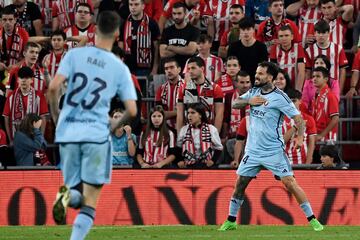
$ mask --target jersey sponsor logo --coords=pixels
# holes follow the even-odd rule
[[[260,110],[252,109],[251,108],[251,112],[253,116],[260,117],[264,117],[266,113],[266,112]]]

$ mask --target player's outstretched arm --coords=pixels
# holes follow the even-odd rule
[[[56,124],[58,119],[59,113],[60,113],[58,103],[59,95],[59,91],[61,86],[66,79],[66,77],[60,74],[56,74],[54,78],[50,83],[48,91],[48,101],[50,106],[50,110],[54,123]]]

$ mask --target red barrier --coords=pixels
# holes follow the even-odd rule
[[[113,170],[112,184],[105,187],[98,205],[95,223],[110,225],[147,224],[219,224],[227,217],[229,199],[231,195],[236,174],[233,170],[122,170]],[[29,225],[54,224],[51,215],[51,210],[55,195],[62,182],[60,171],[1,171],[0,176],[0,225]],[[360,198],[359,194],[360,182],[360,171],[295,171],[296,178],[307,194],[317,217],[325,224],[360,225]],[[268,171],[262,171],[258,178],[251,182],[246,194],[246,200],[239,215],[239,222],[243,224],[306,224],[306,219],[296,201]],[[67,222],[71,224],[77,211],[70,209]]]

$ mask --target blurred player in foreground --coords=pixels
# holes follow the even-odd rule
[[[49,89],[49,98],[52,116],[54,121],[57,125],[56,132],[56,142],[60,144],[61,167],[65,185],[60,188],[53,207],[53,216],[56,223],[60,224],[65,222],[67,207],[81,208],[74,222],[71,236],[71,240],[83,240],[92,226],[94,221],[97,203],[103,184],[110,182],[111,168],[111,150],[109,118],[108,114],[112,97],[117,93],[124,103],[126,110],[124,117],[117,122],[112,122],[111,127],[115,128],[122,125],[131,118],[136,116],[136,94],[129,70],[111,51],[112,46],[119,33],[120,20],[118,15],[111,11],[104,11],[98,16],[95,43],[94,47],[77,48],[69,51],[61,62],[57,74],[50,84]],[[62,109],[59,116],[58,102],[59,96],[59,90],[64,81],[67,81],[67,88]]]

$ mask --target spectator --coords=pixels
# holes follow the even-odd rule
[[[47,85],[49,85],[49,80],[53,78],[55,75],[59,66],[61,60],[62,60],[66,53],[65,45],[66,41],[66,35],[63,31],[59,30],[57,30],[52,33],[50,37],[51,45],[52,49],[49,54],[44,57],[42,64],[44,68],[44,76],[45,76],[47,80]],[[48,79],[47,76],[48,76],[50,77]]]
[[[321,167],[320,165],[319,169],[347,169],[346,163],[341,159],[339,155],[338,150],[335,145],[330,144],[328,145],[323,145],[320,149],[321,163]]]
[[[1,123],[0,126],[0,147],[8,145],[7,144],[7,139],[6,134],[3,128],[2,127]]]
[[[224,58],[226,58],[227,54],[228,46],[232,43],[236,41],[240,40],[239,23],[239,22],[244,16],[244,10],[242,5],[238,4],[232,4],[230,8],[229,15],[230,13],[230,29],[224,31],[221,37],[220,42],[220,46],[218,52],[219,57]]]
[[[150,112],[146,129],[140,136],[140,141],[137,154],[137,160],[141,167],[142,168],[159,168],[168,167],[175,159],[175,138],[173,133],[167,128],[165,118],[165,114],[163,108],[160,106],[155,106]]]
[[[291,82],[290,83],[292,88],[294,88],[300,91],[302,90],[305,78],[305,63],[304,61],[305,57],[305,53],[300,43],[294,43],[293,41],[294,35],[290,26],[289,25],[281,26],[278,32],[278,36],[279,44],[273,45],[270,54],[270,59],[272,62],[277,63],[280,68],[287,72],[290,77]]]
[[[158,23],[161,16],[163,13],[163,4],[162,0],[148,0],[146,1],[145,2],[145,7],[144,11],[149,17],[153,19]]]
[[[67,44],[69,49],[76,47],[81,39],[77,38],[78,37],[85,37],[84,45],[85,44],[91,46],[95,45],[95,25],[91,22],[93,13],[92,10],[91,6],[87,3],[79,3],[75,8],[75,23],[73,24],[69,27],[64,30],[65,33],[67,38],[68,43]]]
[[[239,21],[240,35],[240,40],[232,43],[229,47],[228,52],[228,56],[235,56],[238,58],[240,66],[241,66],[241,70],[247,72],[250,76],[251,81],[252,85],[254,84],[255,76],[256,69],[259,63],[263,62],[268,60],[268,54],[266,46],[262,43],[256,40],[254,36],[255,32],[255,27],[254,22],[250,19],[246,17]]]
[[[46,32],[51,31],[52,25],[52,2],[53,4],[54,0],[34,0],[33,2],[38,5],[39,8],[41,13],[42,24],[44,27],[44,31],[46,36],[48,36],[48,34],[46,34]]]
[[[213,38],[214,40],[213,45],[213,49],[218,49],[219,47],[221,38],[224,32],[228,31],[232,20],[228,19],[231,18],[231,10],[234,5],[239,5],[241,8],[241,13],[243,17],[243,6],[245,5],[245,1],[243,0],[231,0],[227,1],[219,0],[209,0],[209,4],[208,4],[210,8],[213,13],[214,24],[215,28],[215,32]]]
[[[90,0],[54,0],[53,4],[52,5],[52,29],[53,31],[58,30],[58,29],[63,30],[69,27],[74,24],[74,14],[76,6],[80,3],[87,3],[91,8],[91,12],[93,12],[93,8],[92,1]]]
[[[9,140],[10,138],[10,143],[12,143],[14,134],[20,123],[27,113],[35,113],[41,117],[42,121],[42,125],[41,128],[43,132],[45,128],[46,116],[48,114],[48,108],[45,97],[41,92],[37,91],[31,86],[32,84],[34,75],[32,69],[28,67],[21,67],[18,72],[18,85],[20,86],[7,97],[3,113],[5,120],[5,127],[7,134]]]
[[[359,75],[360,69],[360,50],[355,56],[353,61],[352,72],[351,85],[349,90],[346,95],[347,98],[352,98],[354,95],[358,95],[357,88],[359,78],[360,74]]]
[[[16,14],[13,8],[8,6],[2,10],[1,15],[0,41],[1,54],[0,55],[1,59],[0,66],[0,71],[3,71],[9,69],[19,61],[23,58],[23,52],[26,44],[29,38],[29,36],[26,30],[16,24]]]
[[[303,140],[304,144],[299,148],[295,148],[296,142],[295,142],[297,131],[294,121],[286,116],[284,118],[283,127],[283,131],[284,141],[286,145],[285,150],[289,159],[291,164],[304,164],[302,163],[311,164],[313,161],[313,154],[315,147],[316,133],[317,135],[316,125],[315,121],[313,117],[301,111],[300,111],[301,97],[301,92],[297,90],[293,89],[288,92],[288,96],[292,101],[296,107],[300,112],[305,123],[305,127],[304,138]]]
[[[244,116],[246,117],[242,118],[236,131],[236,139],[234,147],[234,154],[233,161],[230,162],[230,166],[233,168],[238,168],[239,165],[243,155],[243,152],[246,141],[248,131],[249,121],[249,116]],[[227,143],[227,147],[229,150],[229,147]]]
[[[175,23],[175,24],[167,28],[163,31],[159,49],[161,58],[174,57],[178,62],[182,69],[183,69],[188,58],[194,55],[197,49],[197,42],[200,35],[200,30],[189,24],[185,22],[186,8],[185,4],[178,2],[173,5],[172,10],[172,17]]]
[[[324,20],[319,20],[315,25],[315,33],[316,43],[313,44],[306,48],[306,79],[309,79],[311,76],[311,70],[314,65],[315,58],[319,55],[323,55],[327,56],[330,61],[331,65],[330,72],[330,77],[334,79],[338,79],[340,87],[340,94],[341,96],[344,87],[346,75],[346,69],[348,62],[344,51],[342,47],[330,41],[329,37],[330,33],[330,27],[328,23]]]
[[[337,99],[328,86],[329,73],[327,69],[323,67],[316,67],[313,72],[313,80],[318,93],[313,100],[313,104],[312,115],[315,120],[316,118],[316,124],[317,132],[316,141],[330,141],[328,140],[337,141],[337,133],[339,118],[339,104]]]
[[[301,42],[301,37],[298,28],[294,22],[284,17],[284,5],[283,0],[269,0],[269,10],[271,13],[271,17],[268,19],[260,23],[256,38],[261,42],[265,43],[269,52],[272,45],[279,43],[278,36],[278,32],[281,26],[285,25],[289,25],[293,31],[294,37],[293,42]]]
[[[178,135],[177,144],[178,147],[182,148],[182,152],[183,160],[178,162],[178,168],[186,168],[190,167],[197,168],[209,168],[213,167],[217,160],[220,155],[223,148],[218,131],[213,125],[206,123],[208,122],[206,113],[206,109],[203,104],[199,103],[193,103],[188,106],[187,113],[188,124],[181,128]]]
[[[35,90],[41,92],[44,96],[47,88],[46,81],[44,74],[44,69],[37,63],[39,55],[41,48],[37,43],[32,42],[28,42],[25,46],[24,53],[24,60],[18,64],[12,67],[9,74],[9,81],[6,87],[7,88],[6,95],[7,96],[18,87],[18,73],[19,69],[25,66],[31,68],[34,74],[34,78],[31,85]]]
[[[288,93],[289,90],[292,89],[291,84],[291,80],[288,74],[283,69],[279,69],[278,75],[277,76],[274,80],[274,85],[284,92],[287,93]]]
[[[239,158],[235,158],[235,145],[238,144],[237,139],[237,130],[240,125],[242,120],[249,115],[249,107],[238,109],[232,108],[232,103],[240,96],[244,94],[251,88],[251,84],[250,77],[246,72],[241,71],[236,75],[236,79],[234,81],[235,90],[231,97],[229,106],[227,107],[225,112],[229,112],[231,116],[224,115],[225,120],[224,121],[222,133],[222,138],[226,140],[225,142],[223,154],[223,163],[229,163],[233,166],[237,166],[235,162],[239,163],[239,161],[235,161],[236,159],[239,160]],[[240,157],[239,156],[238,152],[236,156]]]
[[[42,22],[42,18],[41,13],[38,6],[34,3],[26,0],[13,0],[13,4],[9,6],[14,8],[17,14],[17,23],[27,31],[30,36],[41,36],[43,35]]]
[[[28,113],[21,121],[18,131],[16,131],[14,138],[14,151],[16,163],[17,166],[33,166],[38,164],[35,159],[35,155],[38,154],[38,150],[45,150],[47,144],[44,138],[40,129],[42,125],[42,119],[35,113]]]
[[[305,111],[309,112],[312,107],[311,105],[312,101],[316,94],[316,87],[314,86],[314,82],[312,78],[306,80],[304,85],[302,97],[302,106],[305,107]],[[329,70],[331,66],[329,59],[324,55],[318,55],[315,59],[314,64],[314,68],[321,67],[323,67]],[[340,96],[339,81],[330,77],[329,76],[329,80],[328,84],[331,90],[335,95],[338,101],[340,101]]]
[[[203,0],[169,0],[164,7],[164,11],[162,15],[159,20],[159,24],[160,32],[163,32],[164,28],[168,27],[176,23],[176,18],[175,20],[173,8],[179,3],[184,7],[185,13],[184,11],[185,16],[184,20],[186,25],[188,23],[200,30],[201,24],[207,23],[207,31],[205,28],[204,31],[205,32],[212,37],[214,37],[214,28],[213,13],[210,8],[207,2]]]
[[[144,12],[145,5],[143,0],[129,0],[129,4],[130,14],[125,22],[122,26],[120,33],[120,39],[119,46],[125,51],[126,55],[125,60],[131,71],[138,76],[147,76],[150,74],[157,74],[159,63],[159,46],[160,32],[157,23]]]
[[[221,135],[222,139],[225,139],[228,134],[229,130],[229,126],[231,111],[231,102],[234,91],[234,85],[237,80],[239,71],[240,71],[240,67],[239,62],[237,58],[233,56],[229,56],[226,61],[226,73],[216,82],[221,88],[225,99],[223,124],[222,129]]]
[[[259,24],[264,21],[270,18],[271,17],[271,13],[269,11],[269,0],[246,0],[245,7],[245,12],[246,16],[250,18],[254,21],[256,25],[256,29],[257,29]]]
[[[114,129],[111,136],[112,138],[112,161],[113,165],[132,166],[133,164],[133,158],[136,152],[136,135],[132,134],[132,130],[129,125],[125,125],[118,128]],[[111,117],[116,120],[118,118],[120,118],[124,115],[120,109],[116,109],[111,113]]]
[[[156,95],[155,101],[156,105],[161,105],[165,112],[165,117],[167,120],[168,127],[176,133],[176,114],[177,116],[176,107],[176,103],[180,86],[184,83],[184,82],[180,75],[181,69],[177,61],[173,58],[169,58],[164,60],[164,64],[165,76],[167,81],[158,88]]]
[[[185,109],[187,109],[187,104],[194,103],[202,103],[206,106],[206,110],[207,118],[212,124],[213,122],[219,133],[221,130],[223,118],[224,108],[224,97],[221,88],[216,83],[212,83],[204,77],[204,70],[205,64],[201,57],[192,57],[188,62],[188,69],[191,80],[190,80],[180,87],[179,91],[177,107],[177,114],[176,127],[178,134],[184,123],[184,116],[187,116]]]
[[[345,5],[338,8],[336,5],[335,0],[320,0],[321,12],[322,10],[323,18],[330,26],[330,41],[342,47],[343,45],[343,39],[345,39],[347,24],[353,20],[353,11],[354,9],[352,5]],[[339,12],[342,15],[338,16]]]
[[[320,9],[319,2],[321,0],[301,0],[293,3],[289,5],[286,9],[286,13],[294,17],[299,17],[299,31],[301,34],[303,47],[306,47],[311,44],[315,43],[314,27],[316,22],[322,18],[322,14]]]
[[[198,50],[199,54],[197,56],[201,57],[204,60],[205,64],[204,72],[206,79],[210,81],[211,82],[216,82],[221,76],[224,71],[224,69],[223,62],[221,58],[211,54],[210,52],[212,45],[212,39],[209,35],[203,34],[201,34],[198,43]],[[183,71],[185,74],[188,72],[187,68],[187,64],[186,64]]]

